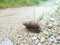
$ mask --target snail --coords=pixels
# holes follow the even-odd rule
[[[27,30],[28,28],[28,31],[35,32],[37,33],[40,32],[41,29],[38,28],[40,28],[39,24],[34,21],[28,21],[30,22],[26,22],[22,24],[26,27]]]
[[[25,29],[29,29],[27,30],[32,32],[39,33],[43,28],[44,30],[45,26],[42,27],[42,23],[41,25],[38,24],[40,20],[41,21],[43,19],[44,15],[44,13],[41,17],[40,15],[37,20],[36,19],[36,23],[35,21],[31,21],[23,23],[23,25],[27,28]],[[34,12],[34,17],[35,15],[35,10]],[[35,17],[34,18],[35,20]]]

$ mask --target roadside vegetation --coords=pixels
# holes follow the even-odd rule
[[[17,7],[24,6],[28,6],[40,4],[44,1],[46,0],[0,0],[0,8],[13,7]]]

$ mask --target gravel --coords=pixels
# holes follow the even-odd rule
[[[9,8],[4,10],[0,10],[0,18],[1,16],[0,21],[0,45],[60,45],[60,17],[59,13],[58,14],[59,11],[57,8],[57,7],[54,9],[51,7],[38,7],[32,6],[34,7],[29,7],[15,8]],[[41,26],[45,28],[41,29],[41,32],[39,33],[35,33],[28,31],[27,30],[24,25],[22,25],[23,22],[33,20],[31,21],[35,20],[39,17],[37,16],[40,16],[41,13],[41,16],[44,12],[44,18],[38,23],[40,24],[41,23],[40,27]],[[34,18],[34,9],[35,7],[35,12],[36,16],[35,14],[35,19]],[[56,8],[57,10],[58,11],[57,13],[55,10]]]

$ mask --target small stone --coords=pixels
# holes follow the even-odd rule
[[[53,24],[49,24],[48,27],[50,30],[53,26]]]
[[[44,35],[44,36],[46,40],[49,36],[48,35]]]
[[[49,45],[56,45],[58,44],[52,43]]]
[[[59,40],[57,43],[60,44]]]
[[[40,41],[37,39],[36,38],[35,43],[38,43]]]
[[[57,41],[60,41],[60,36],[58,36],[57,39]]]
[[[49,42],[45,42],[43,45],[50,45]]]
[[[20,45],[25,45],[22,43],[20,43]]]
[[[31,43],[29,42],[24,42],[24,45],[31,45]]]
[[[56,37],[56,33],[54,33],[53,36]]]
[[[48,38],[50,34],[49,35],[49,31],[45,30],[42,32],[44,33],[44,37],[47,38]]]
[[[40,42],[44,42],[45,40],[44,36],[43,38],[42,36]]]
[[[60,35],[60,30],[59,31],[58,29],[57,34]]]
[[[32,45],[37,45],[34,43],[32,43]]]
[[[41,43],[36,44],[39,45],[41,45]]]
[[[55,19],[53,18],[51,18],[50,21],[54,22]]]
[[[56,38],[53,36],[52,35],[49,39],[50,42],[55,43],[56,43]]]
[[[7,39],[3,41],[2,44],[3,45],[13,45],[13,44],[10,39]]]
[[[60,35],[60,32],[58,32],[58,35]]]
[[[52,42],[54,40],[52,38],[48,38],[50,39],[48,40]]]
[[[60,44],[56,44],[59,45],[60,45]]]
[[[37,38],[39,41],[41,37],[38,35]]]
[[[49,32],[46,30],[45,30],[43,32],[45,35],[49,35]]]
[[[16,45],[21,45],[18,43],[16,43]]]
[[[50,31],[53,33],[57,33],[56,28],[54,28]]]
[[[60,27],[60,24],[58,24],[58,27]]]
[[[57,39],[57,43],[60,44],[60,36],[58,36]]]
[[[34,40],[38,37],[35,36],[31,38],[33,39],[31,40]]]

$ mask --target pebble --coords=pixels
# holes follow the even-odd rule
[[[48,38],[50,34],[49,35],[49,31],[45,30],[43,31],[44,37],[44,38]]]
[[[56,44],[59,45],[60,45],[60,44]]]
[[[59,37],[58,35],[57,40],[60,41],[60,36]]]
[[[22,43],[20,43],[20,45],[25,45]]]
[[[55,19],[53,18],[51,18],[50,21],[54,22]]]
[[[31,38],[33,39],[31,40],[34,40],[38,38],[35,36]]]
[[[43,32],[45,35],[49,35],[49,32],[46,30],[45,30]]]
[[[60,36],[58,36],[57,39],[57,43],[60,44]]]
[[[48,35],[44,35],[44,37],[46,40],[49,36]]]
[[[60,24],[58,24],[58,27],[60,27]]]
[[[32,43],[32,45],[36,45],[38,44]]]
[[[59,31],[58,29],[57,34],[60,35],[60,30]]]
[[[37,38],[35,41],[36,45],[39,41]]]
[[[36,44],[39,45],[41,45],[41,43]]]
[[[2,45],[13,45],[13,44],[10,39],[5,39],[2,43]]]
[[[45,40],[44,36],[43,38],[42,36],[40,42],[44,42]]]
[[[16,43],[16,45],[20,45],[20,43]]]
[[[54,29],[51,29],[51,31],[53,34],[58,32]]]
[[[39,35],[38,34],[37,39],[40,40],[41,36]]]
[[[49,39],[50,42],[55,43],[57,42],[55,37],[53,36],[52,35]]]
[[[56,33],[54,33],[53,36],[56,37]]]
[[[50,30],[53,26],[53,24],[49,23],[48,27]]]

